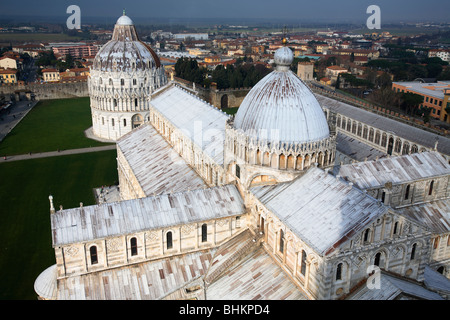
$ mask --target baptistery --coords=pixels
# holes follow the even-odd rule
[[[330,128],[325,113],[309,87],[294,73],[289,69],[294,58],[292,50],[285,46],[276,51],[274,55],[275,69],[256,84],[242,102],[234,118],[229,120],[227,124],[227,136],[226,140],[227,162],[233,164],[236,176],[248,186],[253,184],[279,182],[293,179],[311,166],[329,167],[334,163],[336,137],[334,132],[330,132]]]
[[[145,43],[139,39],[135,26],[132,20],[124,13],[116,22],[111,40],[106,43],[98,52],[91,67],[88,83],[94,135],[100,138],[115,141],[122,136],[148,120],[148,116],[152,92],[168,82],[162,65],[156,53]]]

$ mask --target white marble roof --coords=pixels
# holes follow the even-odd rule
[[[387,132],[391,132],[398,136],[433,150],[436,139],[438,142],[437,151],[450,156],[450,140],[447,136],[438,135],[390,118],[345,103],[316,93],[316,98],[323,107],[342,115]]]
[[[229,116],[196,96],[181,88],[173,84],[169,84],[163,89],[159,90],[151,101],[151,105],[186,136],[187,136],[213,160],[219,165],[223,165],[223,155],[225,136],[225,125]]]
[[[450,233],[450,199],[443,199],[440,200],[424,203],[414,205],[396,209],[396,211],[405,215],[416,221],[421,224],[428,227],[433,234],[443,234]]]
[[[158,133],[148,122],[120,138],[117,143],[117,147],[123,154],[146,196],[150,196],[156,194],[183,191],[189,189],[196,189],[208,186],[203,180],[184,160]]]
[[[440,295],[425,288],[419,283],[393,276],[381,271],[380,276],[380,280],[379,289],[370,287],[366,286],[368,285],[361,286],[361,288],[350,295],[346,300],[394,300],[400,298],[405,295],[427,300],[444,300]]]
[[[180,255],[169,258],[146,262],[87,274],[58,279],[57,300],[154,300],[167,298],[172,293],[178,289],[180,289],[204,275],[208,270],[214,249],[210,249],[187,254]]]
[[[278,68],[266,76],[255,85],[246,96],[240,106],[235,116],[234,125],[236,129],[241,130],[253,139],[277,141],[289,144],[316,141],[329,137],[329,127],[322,108],[312,92],[290,69],[283,70]]]
[[[352,182],[360,188],[365,189],[376,188],[382,186],[387,182],[391,182],[394,184],[404,183],[416,180],[430,177],[446,175],[450,174],[450,166],[444,158],[437,152],[430,151],[428,152],[416,153],[409,155],[396,156],[382,159],[351,164],[341,166],[339,170],[338,174]]]
[[[268,186],[263,186],[251,188],[251,192],[258,198],[265,207],[273,213],[294,233],[305,242],[319,254],[326,255],[330,253],[342,243],[350,239],[357,233],[363,230],[368,223],[387,212],[388,208],[373,198],[341,179],[337,178],[321,169],[313,167],[309,169],[304,175],[292,181]]]
[[[218,219],[243,214],[245,210],[243,200],[235,186],[230,185],[206,189],[202,189],[123,201],[61,210],[51,214],[51,226],[53,246],[65,245],[72,243],[84,242],[114,236],[125,235],[152,229],[156,229],[214,219]]]

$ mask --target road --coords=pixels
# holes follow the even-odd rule
[[[36,105],[38,101],[19,101],[12,104],[7,110],[3,110],[0,114],[0,143],[4,139],[7,134],[21,121],[32,108]]]
[[[15,161],[33,159],[60,156],[85,153],[112,150],[116,149],[116,145],[115,144],[111,145],[96,147],[91,147],[87,148],[73,149],[57,151],[38,153],[27,154],[19,155],[13,155],[0,158],[0,164],[3,163]]]

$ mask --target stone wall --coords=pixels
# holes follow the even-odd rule
[[[317,252],[292,231],[255,197],[251,193],[247,199],[247,206],[251,208],[249,223],[257,227],[263,234],[263,245],[279,266],[290,275],[291,279],[312,299],[327,300],[340,298],[368,276],[367,268],[378,263],[379,268],[419,281],[423,281],[424,266],[430,259],[430,233],[421,226],[402,216],[390,210],[367,224],[365,229],[359,232],[343,243],[332,253],[323,255]],[[340,269],[340,276],[336,276],[338,268]],[[285,241],[280,241],[281,235]],[[375,262],[378,256],[379,262]],[[282,242],[283,248],[279,247]]]
[[[87,83],[86,81],[82,81],[78,82],[56,83],[37,83],[22,85],[7,85],[0,86],[0,96],[5,96],[7,100],[39,100],[58,99],[80,97],[88,97],[89,95]]]
[[[116,267],[178,255],[216,247],[233,236],[247,229],[246,215],[241,215],[189,224],[173,226],[168,226],[162,229],[146,230],[134,234],[122,235],[101,239],[96,239],[86,243],[74,243],[55,248],[55,255],[57,263],[57,277],[62,278],[70,276],[84,274]],[[171,236],[171,243],[167,243],[169,232]],[[95,252],[95,258],[92,257],[92,252]]]

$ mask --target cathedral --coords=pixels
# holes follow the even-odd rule
[[[285,45],[274,54],[275,69],[252,88],[234,116],[230,116],[199,98],[194,91],[167,80],[157,55],[139,39],[131,19],[124,14],[117,21],[112,39],[97,53],[89,81],[93,130],[98,137],[116,141],[120,201],[56,210],[50,197],[51,236],[56,262],[38,275],[34,287],[39,299],[63,300],[80,299],[122,300],[129,299],[173,300],[178,299],[213,300],[445,300],[450,298],[450,166],[445,142],[416,141],[406,132],[396,136],[391,125],[385,128],[360,110],[348,112],[347,108],[328,98],[314,94],[305,82],[290,70],[294,53]]]

